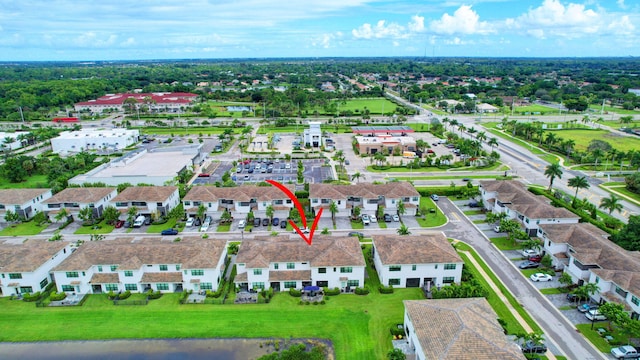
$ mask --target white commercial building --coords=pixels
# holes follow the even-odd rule
[[[22,134],[28,134],[23,132],[0,132],[0,148],[4,150],[5,148],[7,149],[14,150],[22,147],[22,142],[17,138]]]
[[[61,154],[72,153],[76,153],[89,150],[96,150],[117,151],[121,150],[138,142],[139,134],[139,130],[117,129],[110,129],[108,130],[93,130],[67,131],[63,132],[57,137],[51,140],[51,143],[53,152]]]
[[[321,122],[309,122],[309,129],[304,129],[303,134],[303,142],[305,146],[309,146],[317,148],[322,146],[322,139]]]

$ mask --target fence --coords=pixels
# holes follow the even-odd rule
[[[149,301],[147,297],[146,299],[142,300],[113,300],[114,305],[134,305],[132,306],[139,305],[147,305]]]

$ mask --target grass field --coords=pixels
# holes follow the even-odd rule
[[[604,111],[610,113],[615,113],[623,115],[636,115],[640,114],[640,111],[632,110],[627,110],[620,107],[616,107],[608,106],[604,105]],[[601,105],[597,105],[591,104],[593,105],[589,105],[589,108],[595,110],[597,113],[596,118],[600,116],[600,111],[603,109]],[[604,114],[603,117],[607,117],[607,114]]]
[[[110,233],[114,230],[114,226],[112,225],[107,224],[105,220],[104,220],[99,223],[93,226],[82,226],[73,234],[105,234]],[[97,226],[100,228],[95,229],[92,227]]]
[[[522,249],[522,246],[515,244],[506,237],[497,237],[495,238],[490,238],[490,240],[496,247],[502,251],[509,250],[518,250]]]
[[[33,221],[29,221],[16,224],[13,224],[5,228],[0,232],[0,236],[15,236],[34,235],[38,234],[48,227],[48,222],[42,225],[38,225]]]
[[[627,136],[620,136],[605,130],[566,129],[568,130],[554,130],[553,133],[557,136],[567,140],[571,139],[576,142],[575,149],[579,151],[586,151],[590,141],[596,139],[606,141],[619,151],[627,152],[633,149],[635,150],[640,149],[640,138]]]
[[[529,115],[546,115],[559,114],[560,112],[559,110],[554,108],[536,104],[524,106],[516,106],[513,112],[514,114]]]
[[[416,218],[419,225],[426,228],[439,226],[443,225],[447,222],[447,218],[439,208],[438,208],[430,197],[422,196],[420,199],[419,208],[424,208],[429,209],[433,208],[437,211],[434,213],[428,212],[424,218],[421,216]]]
[[[49,188],[46,174],[42,175],[38,174],[27,178],[24,182],[16,183],[12,183],[4,177],[0,176],[0,189],[6,189],[29,188]]]
[[[373,98],[369,99],[356,99],[348,100],[344,103],[340,102],[338,108],[339,111],[343,111],[350,110],[354,112],[354,114],[357,109],[359,114],[363,114],[365,108],[369,110],[371,115],[375,114],[390,113],[395,112],[397,105],[389,100],[385,98]]]

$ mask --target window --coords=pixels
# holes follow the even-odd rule
[[[443,277],[443,284],[449,284],[454,282],[454,277]]]
[[[49,282],[48,279],[49,278],[44,278],[40,283],[40,288],[43,289],[47,286]]]
[[[118,284],[105,284],[105,290],[108,291],[118,291]]]
[[[639,306],[640,306],[640,299],[636,298],[638,297],[632,296],[631,301],[634,305]]]
[[[389,267],[389,271],[395,272],[400,271],[401,271],[401,266],[399,265],[393,265]]]
[[[102,272],[103,270],[102,266],[98,266],[98,272]]]
[[[157,291],[158,290],[167,290],[169,289],[169,285],[166,283],[160,283],[156,284]]]
[[[296,284],[297,285],[295,281],[285,281],[284,283],[284,287],[285,289],[296,288]]]
[[[287,269],[295,269],[295,263],[287,263]]]
[[[74,286],[68,285],[62,285],[62,291],[65,292],[71,292],[75,291],[75,290]]]
[[[115,272],[118,268],[118,266],[116,265],[111,265],[110,268],[111,272]]]
[[[78,272],[66,272],[66,277],[69,278],[77,278],[79,277]]]
[[[194,276],[203,276],[204,274],[204,270],[200,269],[195,269],[191,270],[191,275]]]
[[[32,287],[30,286],[26,286],[24,287],[20,287],[20,292],[21,294],[28,293],[32,293],[33,291]]]
[[[209,282],[205,282],[200,284],[200,289],[203,290],[211,290],[213,289],[212,285],[213,284]]]
[[[318,268],[318,273],[320,273],[325,274],[327,269],[323,267],[324,268]]]
[[[456,264],[445,264],[444,266],[444,270],[455,270],[456,268]]]
[[[352,267],[340,267],[340,273],[352,273],[353,271],[352,272]]]
[[[190,201],[184,201],[184,206],[190,206],[191,205]]]
[[[347,282],[347,286],[352,287],[358,287],[359,285],[359,280],[348,280]]]
[[[400,285],[400,279],[398,278],[394,279],[389,279],[389,280],[388,284],[391,285]]]
[[[254,282],[253,285],[253,289],[264,289],[264,282]]]
[[[168,265],[159,265],[160,272],[161,271],[168,271]]]
[[[133,275],[133,271],[127,270],[129,271],[124,271],[125,278],[126,277],[132,277]]]
[[[278,263],[274,263],[274,269],[277,270],[279,269],[279,264]]]
[[[262,275],[262,269],[253,269],[253,274],[256,275]]]
[[[412,271],[416,271],[417,267],[418,266],[414,264],[413,266],[412,264]]]
[[[10,273],[9,275],[9,279],[22,279],[22,274],[20,273]]]
[[[125,284],[125,290],[132,291],[137,291],[137,284]]]
[[[615,292],[624,298],[626,298],[627,294],[628,293],[621,288],[617,286],[616,285]]]
[[[176,266],[176,271],[180,271],[181,270],[181,266],[182,265],[178,264]]]

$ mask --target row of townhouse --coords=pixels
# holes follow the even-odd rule
[[[554,266],[561,268],[572,277],[573,281],[579,285],[587,283],[593,283],[597,284],[599,291],[592,297],[595,302],[610,302],[623,303],[633,318],[637,319],[640,315],[640,254],[636,251],[627,251],[609,240],[609,234],[589,223],[578,223],[576,224],[553,224],[541,225],[538,232],[538,236],[544,243],[544,249],[552,258]]]
[[[106,207],[113,206],[125,214],[129,208],[135,206],[141,215],[166,215],[180,203],[178,188],[174,186],[140,186],[127,188],[118,195],[116,187],[93,187],[67,188],[52,196],[51,189],[14,189],[0,190],[0,216],[5,216],[7,209],[16,212],[26,219],[30,219],[37,211],[42,211],[52,218],[64,208],[69,216],[77,216],[80,210],[86,208],[91,208],[95,217],[101,217]]]
[[[338,209],[337,216],[350,216],[355,207],[359,207],[363,213],[377,214],[378,208],[383,207],[385,213],[395,214],[398,210],[398,204],[402,203],[405,210],[405,214],[413,216],[416,214],[420,200],[420,195],[410,182],[390,182],[385,184],[362,183],[354,185],[311,184],[309,188],[309,196],[312,209],[316,211],[320,208],[329,209],[333,201],[336,204]]]
[[[0,286],[4,295],[36,292],[45,288],[50,282],[55,281],[58,291],[80,294],[126,291],[144,292],[149,290],[167,292],[217,290],[222,277],[227,256],[226,240],[185,237],[179,243],[152,237],[137,240],[132,237],[124,237],[111,241],[89,242],[72,249],[68,243],[31,240],[23,243],[7,241],[0,245]],[[311,247],[296,237],[281,236],[277,237],[258,237],[243,242],[236,258],[237,274],[234,281],[239,289],[273,289],[278,291],[309,286],[337,288],[349,292],[364,285],[366,264],[359,240],[353,237],[317,237]],[[398,287],[438,287],[461,281],[463,263],[442,232],[415,236],[373,236],[374,264],[383,284]]]
[[[507,214],[507,218],[520,221],[525,230],[529,236],[537,236],[539,225],[548,224],[567,224],[578,223],[580,217],[566,209],[552,206],[547,198],[535,195],[528,191],[525,184],[514,180],[494,180],[492,181],[480,181],[480,190],[483,204],[486,210],[496,213],[503,213]]]
[[[236,285],[243,289],[267,289],[272,288],[277,291],[312,286],[338,288],[347,293],[358,287],[363,286],[366,269],[365,260],[358,239],[353,237],[315,237],[313,245],[309,246],[296,237],[280,236],[282,237],[257,237],[252,240],[245,240],[240,247],[236,261],[237,268]],[[426,289],[461,282],[463,261],[441,231],[417,236],[403,236],[395,235],[373,236],[373,259],[376,270],[382,284],[400,288],[411,287],[422,287]]]

